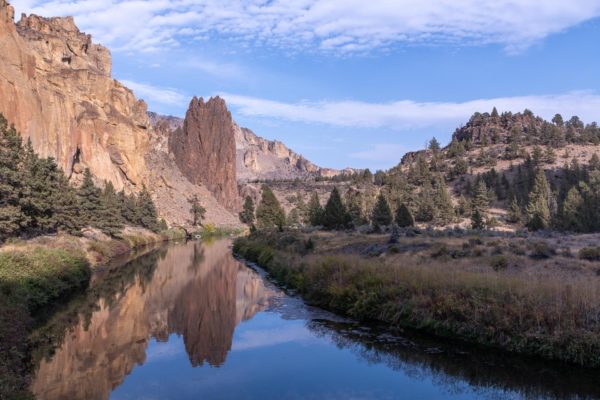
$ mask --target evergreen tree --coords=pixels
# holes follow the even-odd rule
[[[347,209],[352,221],[355,226],[359,226],[363,225],[367,223],[366,219],[363,213],[363,208],[364,202],[362,193],[351,189],[346,192],[345,197],[345,204],[347,205]]]
[[[444,179],[442,175],[439,175],[436,180],[436,184],[434,198],[434,213],[436,222],[441,225],[445,225],[453,221],[455,216],[454,207],[450,196]]]
[[[323,216],[323,226],[327,229],[343,229],[349,227],[351,223],[351,217],[348,213],[343,203],[337,187],[334,187],[324,209]]]
[[[537,173],[535,179],[533,189],[529,197],[529,203],[526,209],[527,217],[527,226],[532,230],[539,230],[548,228],[550,222],[549,195],[549,186],[544,171],[540,169]]]
[[[560,218],[561,229],[579,232],[584,231],[585,227],[583,214],[584,200],[576,186],[572,187],[568,192],[566,197],[563,203]]]
[[[242,212],[240,212],[239,216],[241,222],[248,225],[252,225],[253,224],[255,220],[254,209],[254,204],[253,200],[250,196],[246,196],[244,203]]]
[[[101,190],[96,187],[92,179],[91,171],[87,167],[84,172],[84,178],[82,183],[78,190],[79,202],[81,209],[81,218],[85,225],[95,227],[99,227],[102,223],[101,219],[104,214],[105,205],[101,197]]]
[[[492,114],[491,112],[491,117],[495,119],[499,118],[499,114],[496,108],[497,107],[493,107]]]
[[[588,169],[591,171],[600,171],[600,158],[599,158],[597,153],[594,153],[591,158],[588,165]]]
[[[202,220],[206,214],[206,210],[200,203],[199,198],[195,195],[187,201],[190,203],[190,211],[192,218],[192,226],[202,225]]]
[[[117,194],[117,198],[119,206],[121,216],[123,220],[130,224],[135,225],[139,225],[141,218],[139,210],[137,206],[137,199],[134,194],[128,195],[122,190]]]
[[[412,215],[409,209],[404,203],[400,203],[398,207],[396,212],[396,216],[395,220],[397,225],[402,228],[414,226],[414,220]]]
[[[516,198],[517,197],[513,197],[510,204],[508,214],[508,221],[512,223],[517,223],[521,222],[521,209]]]
[[[317,192],[313,192],[310,200],[308,206],[308,223],[312,226],[318,226],[323,225],[323,215],[324,211],[320,203],[320,200]]]
[[[415,220],[422,222],[430,222],[434,219],[435,215],[434,193],[433,189],[429,180],[426,180],[422,186],[420,191],[416,197],[416,205]]]
[[[482,230],[485,229],[485,224],[483,216],[477,208],[474,208],[472,213],[471,216],[472,229],[478,230]]]
[[[393,219],[391,210],[389,205],[385,197],[381,191],[377,198],[377,200],[372,212],[371,219],[374,225],[382,226],[386,226],[391,224]]]
[[[22,169],[23,151],[21,138],[13,127],[9,128],[6,120],[0,113],[0,239],[5,240],[6,238],[20,234],[21,230],[28,226],[29,220],[21,208],[21,199],[25,190]]]
[[[483,218],[488,208],[490,203],[488,189],[483,179],[478,179],[474,189],[473,197],[471,203],[472,209],[477,209]]]
[[[428,145],[428,149],[433,151],[434,153],[439,151],[441,147],[440,144],[434,136],[430,141]]]
[[[278,200],[269,186],[263,184],[261,192],[262,197],[259,205],[256,211],[256,216],[258,227],[261,229],[266,229],[276,227],[281,230],[282,230],[285,224],[285,213]]]
[[[159,230],[156,208],[151,197],[150,193],[144,185],[141,192],[139,194],[137,200],[137,206],[139,213],[139,224],[144,227],[157,233]]]
[[[61,176],[61,183],[62,191],[55,193],[55,199],[53,200],[56,226],[57,230],[66,232],[73,235],[79,235],[81,230],[84,226],[84,220],[82,220],[80,213],[81,207],[77,191],[69,185],[65,176]]]

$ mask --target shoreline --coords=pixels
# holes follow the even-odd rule
[[[293,290],[309,304],[360,321],[374,322],[392,328],[406,328],[436,336],[517,354],[593,368],[600,367],[600,328],[596,317],[588,317],[598,311],[592,299],[581,298],[591,292],[579,293],[576,285],[589,278],[586,270],[561,283],[562,276],[553,277],[547,261],[531,263],[540,270],[540,279],[528,277],[529,270],[521,273],[513,264],[518,264],[526,258],[533,262],[533,257],[498,254],[498,245],[486,255],[465,256],[460,260],[452,257],[451,241],[436,238],[425,246],[425,238],[402,238],[399,245],[381,244],[381,237],[346,234],[285,232],[259,232],[235,241],[233,253],[263,268],[282,287]],[[381,251],[378,255],[362,255],[355,253],[362,247],[369,249],[379,247]],[[518,238],[505,239],[504,247],[514,246]],[[570,258],[571,265],[581,261]],[[319,254],[319,247],[327,247]],[[490,263],[482,267],[472,265]],[[502,255],[506,260],[498,261]]]
[[[30,240],[13,242],[0,247],[0,319],[0,398],[30,399],[34,398],[28,389],[31,370],[31,348],[29,337],[38,323],[44,310],[65,303],[88,288],[96,271],[100,271],[115,260],[148,246],[187,238],[184,230],[171,230],[158,234],[143,229],[126,227],[121,238],[111,238],[94,230],[86,230],[81,238],[68,235],[44,236]]]

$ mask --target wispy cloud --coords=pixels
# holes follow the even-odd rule
[[[204,40],[214,34],[258,45],[262,44],[289,49],[307,48],[336,53],[355,53],[402,44],[500,44],[510,51],[519,51],[542,39],[600,15],[600,0],[594,0],[445,0],[373,0],[366,2],[362,0],[233,0],[229,1],[211,0],[12,0],[19,12],[33,12],[45,16],[74,15],[78,24],[102,42],[117,50],[134,51],[151,51],[167,47],[175,47],[187,40]]]
[[[175,89],[169,88],[163,88],[144,83],[135,82],[130,80],[120,80],[121,83],[127,87],[133,90],[136,97],[140,98],[153,103],[174,106],[181,106],[186,104],[190,99],[182,93]]]
[[[584,91],[553,95],[538,95],[481,99],[463,102],[420,102],[405,100],[383,103],[370,103],[359,101],[302,101],[294,103],[288,103],[259,98],[224,93],[220,94],[234,110],[240,115],[298,122],[322,124],[341,127],[406,129],[436,126],[445,126],[451,122],[457,124],[463,123],[475,112],[491,111],[494,106],[500,111],[520,112],[527,108],[546,118],[550,118],[559,112],[566,117],[577,115],[585,121],[600,120],[600,94],[592,91]]]

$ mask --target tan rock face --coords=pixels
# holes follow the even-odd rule
[[[80,32],[71,18],[44,18],[36,16],[22,17],[18,24],[13,24],[14,10],[5,0],[0,1],[0,110],[16,127],[24,137],[31,138],[35,150],[42,155],[54,157],[69,176],[76,174],[84,167],[89,167],[98,180],[111,180],[117,189],[126,188],[131,191],[142,182],[142,176],[145,170],[144,154],[148,146],[148,122],[146,103],[136,100],[132,92],[111,78],[111,55],[106,48],[92,43],[91,37]]]
[[[207,102],[200,98],[194,97],[189,106],[183,126],[172,133],[169,139],[169,151],[174,155],[175,161],[184,175],[193,183],[197,184],[202,183],[212,192],[218,201],[229,210],[236,210],[240,204],[236,178],[236,147],[233,121],[224,100],[218,97],[212,98]]]

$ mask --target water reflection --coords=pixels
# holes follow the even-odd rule
[[[161,248],[122,266],[107,270],[97,275],[90,289],[53,316],[33,337],[34,357],[40,365],[32,387],[39,399],[136,399],[145,397],[183,399],[210,398],[223,399],[258,398],[329,398],[524,399],[600,399],[599,371],[566,367],[450,343],[404,332],[397,335],[371,327],[362,327],[326,312],[306,306],[299,298],[286,296],[265,279],[262,271],[255,272],[233,259],[227,239],[208,244],[193,242]]]
[[[145,257],[124,267],[137,272],[132,276],[113,279],[108,286],[113,288],[113,293],[99,295],[91,313],[80,312],[79,320],[66,334],[61,344],[50,359],[42,359],[32,387],[35,394],[42,399],[83,399],[108,398],[112,389],[119,385],[137,364],[143,364],[146,357],[146,348],[150,337],[165,342],[172,332],[181,335],[191,363],[195,367],[206,362],[213,366],[222,365],[232,345],[233,332],[238,323],[249,318],[267,306],[268,298],[273,295],[258,275],[231,257],[228,241],[216,241],[208,245],[196,242],[171,247],[154,257]],[[149,263],[154,266],[139,268],[139,263]],[[82,308],[90,308],[84,300]],[[113,273],[121,276],[120,270]]]

